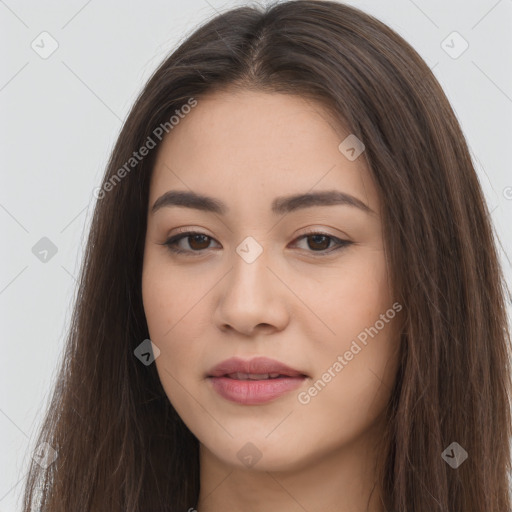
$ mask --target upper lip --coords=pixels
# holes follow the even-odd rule
[[[306,376],[303,372],[292,368],[278,361],[264,357],[256,357],[249,360],[234,357],[221,362],[212,368],[208,373],[208,377],[218,377],[240,372],[240,373],[255,374],[278,373],[282,375],[293,377]]]

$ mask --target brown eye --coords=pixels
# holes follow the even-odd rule
[[[313,235],[307,235],[308,243],[308,247],[313,250],[325,250],[329,248],[331,237],[324,235],[317,234]]]
[[[201,234],[197,234],[195,235],[191,235],[187,237],[189,240],[189,246],[194,250],[200,250],[208,248],[208,247],[210,243],[210,237]]]
[[[328,234],[319,232],[313,232],[311,233],[307,233],[298,238],[295,242],[299,248],[311,253],[319,253],[318,256],[322,256],[322,253],[327,254],[346,247],[354,243],[348,240],[343,240]],[[304,241],[306,241],[306,247],[300,247],[299,241],[300,242]]]
[[[170,251],[174,253],[200,253],[206,249],[210,248],[210,244],[213,238],[202,233],[190,232],[186,232],[174,236],[168,239],[163,245],[167,246]],[[181,242],[185,240],[189,242],[185,245]]]

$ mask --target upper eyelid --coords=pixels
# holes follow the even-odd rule
[[[314,234],[324,235],[335,239],[342,240],[350,241],[350,236],[344,233],[342,235],[338,236],[326,232],[323,228],[319,227],[315,228],[310,226],[311,227],[303,228],[301,231],[294,239],[307,235],[316,235]],[[166,238],[169,240],[180,235],[184,235],[184,237],[187,235],[203,235],[207,237],[217,241],[213,236],[201,231],[201,228],[196,229],[192,228],[178,228],[178,231],[171,235]]]

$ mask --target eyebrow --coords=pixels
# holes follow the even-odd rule
[[[349,194],[335,190],[327,190],[329,191],[312,192],[299,194],[276,198],[272,203],[271,210],[275,215],[288,213],[309,207],[341,205],[350,206],[357,208],[367,213],[374,213],[372,209],[359,199]],[[224,215],[230,211],[225,203],[215,198],[203,195],[190,191],[171,191],[165,193],[156,200],[151,210],[154,213],[162,208],[176,206],[189,208]]]

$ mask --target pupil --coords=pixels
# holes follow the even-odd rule
[[[202,249],[207,248],[209,244],[207,236],[199,234],[200,235],[192,235],[190,238],[189,243],[192,249]],[[196,243],[199,238],[199,241],[202,237],[203,241],[203,242],[207,242],[205,246],[201,246],[201,240],[199,243],[199,247],[196,246]]]
[[[327,236],[325,235],[311,235],[309,238],[314,240],[313,244],[320,244],[321,246],[322,247],[315,246],[317,247],[312,247],[312,246],[308,241],[308,246],[312,249],[316,249],[323,250],[328,248],[329,244],[329,240]],[[322,241],[324,242],[322,245]]]

